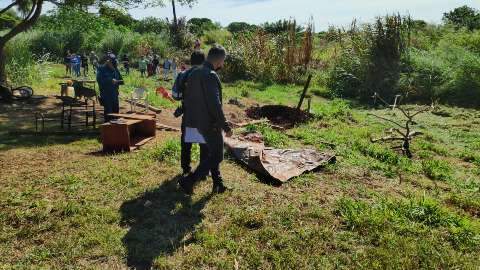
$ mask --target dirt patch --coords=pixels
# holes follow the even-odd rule
[[[313,115],[309,113],[304,111],[300,111],[294,108],[286,106],[280,105],[268,105],[260,107],[258,106],[251,107],[246,110],[246,113],[249,118],[255,119],[259,119],[266,118],[272,123],[279,126],[286,128],[293,128],[297,124],[304,123],[308,121],[313,118]]]

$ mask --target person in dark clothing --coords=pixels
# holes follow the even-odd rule
[[[87,54],[85,53],[84,52],[81,56],[81,65],[83,69],[83,73],[85,77],[88,76],[89,69],[88,58]]]
[[[72,56],[70,52],[71,51],[67,51],[67,53],[65,57],[64,58],[64,63],[66,72],[66,76],[71,76],[72,74],[72,66],[71,59],[72,61]]]
[[[123,79],[120,73],[117,68],[116,60],[112,54],[108,54],[102,59],[101,64],[98,68],[97,73],[97,81],[99,86],[100,92],[100,96],[101,102],[104,107],[104,116],[105,122],[109,122],[113,118],[108,115],[114,113],[119,113],[119,86],[123,84]]]
[[[183,94],[187,91],[187,80],[191,72],[196,68],[200,67],[205,60],[205,56],[203,52],[199,51],[196,51],[192,53],[190,60],[192,66],[190,69],[180,73],[175,81],[174,85],[172,89],[172,97],[176,100],[182,101],[182,105],[175,111],[175,117],[180,117],[183,113],[184,115],[185,107],[183,100]],[[181,166],[184,175],[191,173],[191,155],[192,143],[185,142],[185,122],[182,116],[181,135]],[[208,151],[205,144],[200,144],[200,159],[203,160],[208,157]]]
[[[122,60],[125,70],[125,72],[127,75],[130,74],[130,61],[126,53],[123,57]]]
[[[156,76],[158,74],[157,69],[158,71],[158,67],[160,63],[158,55],[155,55],[152,61],[152,66],[153,64],[152,69],[153,75]]]
[[[223,151],[224,144],[222,130],[228,138],[232,136],[232,132],[226,120],[222,107],[222,87],[218,76],[216,72],[223,67],[226,55],[225,49],[220,46],[213,46],[208,53],[207,61],[200,67],[193,70],[188,77],[187,82],[187,89],[184,94],[185,113],[184,117],[185,131],[185,142],[192,142],[205,143],[208,151],[208,158],[201,160],[199,165],[195,171],[179,181],[180,186],[186,194],[192,194],[194,185],[198,180],[207,176],[210,170],[213,182],[212,193],[222,193],[226,191],[220,172],[220,164],[223,160]]]

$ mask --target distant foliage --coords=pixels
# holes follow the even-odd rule
[[[313,23],[311,22],[304,33],[298,35],[296,31],[298,28],[295,21],[290,21],[289,30],[277,35],[268,33],[260,29],[254,32],[244,32],[240,33],[228,41],[226,45],[229,55],[225,69],[222,73],[224,77],[230,80],[250,78],[262,81],[295,82],[301,81],[312,58],[313,44]]]
[[[261,25],[261,28],[266,32],[270,34],[281,34],[290,31],[291,27],[291,20],[287,20],[283,19],[285,20],[281,20],[274,22],[267,22]],[[300,33],[304,30],[301,26],[297,25],[296,24],[294,29],[296,33]]]
[[[110,17],[116,14],[124,14],[117,10],[112,10],[105,8],[101,16],[97,16],[78,9],[68,8],[63,8],[58,10],[50,12],[47,16],[43,16],[35,30],[31,32],[30,47],[35,55],[50,54],[52,60],[61,61],[67,50],[74,52],[80,53],[92,51],[96,51],[100,54],[110,50],[118,55],[122,54],[126,54],[131,57],[136,58],[150,51],[163,56],[170,45],[170,38],[168,35],[168,24],[164,21],[153,18],[146,18],[134,23],[132,27],[140,32],[134,32],[127,27],[114,23],[114,19]]]
[[[136,20],[129,14],[124,10],[111,7],[108,6],[104,4],[101,4],[98,12],[99,12],[100,17],[112,21],[115,25],[124,26],[128,28],[133,28],[136,22]]]
[[[254,31],[258,29],[258,26],[249,24],[245,22],[232,22],[227,26],[227,30],[233,34],[244,32]]]
[[[158,34],[165,33],[169,31],[169,23],[164,20],[153,17],[147,17],[143,19],[136,22],[134,27],[134,31],[142,34],[145,33],[154,33]]]
[[[454,9],[454,10],[444,14],[443,19],[445,22],[450,23],[454,25],[459,28],[464,27],[470,30],[480,29],[480,14],[478,10],[472,8],[465,5],[461,7]]]
[[[17,86],[24,84],[30,84],[34,81],[42,80],[46,76],[47,68],[44,66],[49,59],[49,54],[39,55],[33,54],[30,48],[31,40],[35,35],[30,33],[26,33],[16,37],[9,42],[6,47],[6,60],[7,58],[6,66],[7,74],[9,74],[9,80],[12,85]]]
[[[175,26],[173,22],[171,22],[169,26],[170,30],[170,32],[171,44],[175,44],[177,48],[182,50],[185,49],[193,48],[193,46],[195,38],[193,34],[189,32],[188,24],[185,17],[182,17],[177,20],[177,33],[175,36]]]
[[[223,45],[232,37],[231,33],[227,30],[223,29],[219,29],[215,30],[210,30],[205,32],[203,38],[204,43],[208,45],[219,44]]]
[[[331,74],[329,86],[335,96],[355,98],[366,101],[376,92],[388,99],[392,98],[398,91],[398,83],[400,78],[402,59],[406,56],[410,42],[410,33],[411,21],[409,17],[403,18],[399,15],[387,16],[378,18],[374,24],[367,24],[360,29],[354,21],[351,27],[348,31],[341,31],[336,36],[332,35],[332,38],[339,40],[341,50],[341,54]]]
[[[209,19],[207,18],[192,18],[187,22],[189,31],[198,37],[202,36],[205,32],[220,29],[219,25],[216,24]]]

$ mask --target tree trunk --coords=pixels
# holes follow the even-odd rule
[[[174,28],[177,29],[177,18],[176,11],[175,0],[172,0],[173,16]]]
[[[6,59],[5,50],[5,46],[0,46],[0,84],[6,84],[7,77],[6,76]]]
[[[177,18],[176,9],[175,0],[172,0],[173,18],[173,34],[174,38],[175,46],[179,47],[180,44],[179,43],[178,26],[178,22]]]

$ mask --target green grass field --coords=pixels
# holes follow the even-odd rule
[[[389,126],[366,114],[370,111],[344,99],[328,100],[314,95],[313,104],[315,120],[281,133],[266,126],[259,126],[268,144],[277,147],[306,147],[337,152],[337,163],[319,172],[302,175],[281,186],[266,184],[237,164],[228,156],[222,167],[226,183],[234,188],[233,192],[217,196],[210,196],[211,180],[204,181],[196,188],[194,197],[186,197],[177,188],[180,146],[177,133],[161,132],[155,142],[135,153],[104,156],[92,154],[102,148],[96,136],[11,136],[7,131],[15,128],[15,124],[0,121],[0,269],[125,269],[129,266],[144,269],[150,266],[159,269],[480,269],[480,111],[460,108],[441,107],[441,116],[428,113],[418,116],[415,129],[425,134],[415,139],[412,145],[414,158],[410,160],[391,150],[389,144],[370,144],[369,137],[381,135]],[[296,105],[301,86],[239,82],[225,85],[225,99],[236,97],[245,102]],[[56,94],[62,71],[60,66],[52,66],[49,77],[33,87],[41,94]],[[143,85],[153,88],[157,83],[150,79],[142,81],[136,73],[126,79],[125,95],[136,86]],[[400,111],[376,110],[376,114],[400,120]],[[152,96],[151,100],[156,106],[173,108],[171,104]]]

